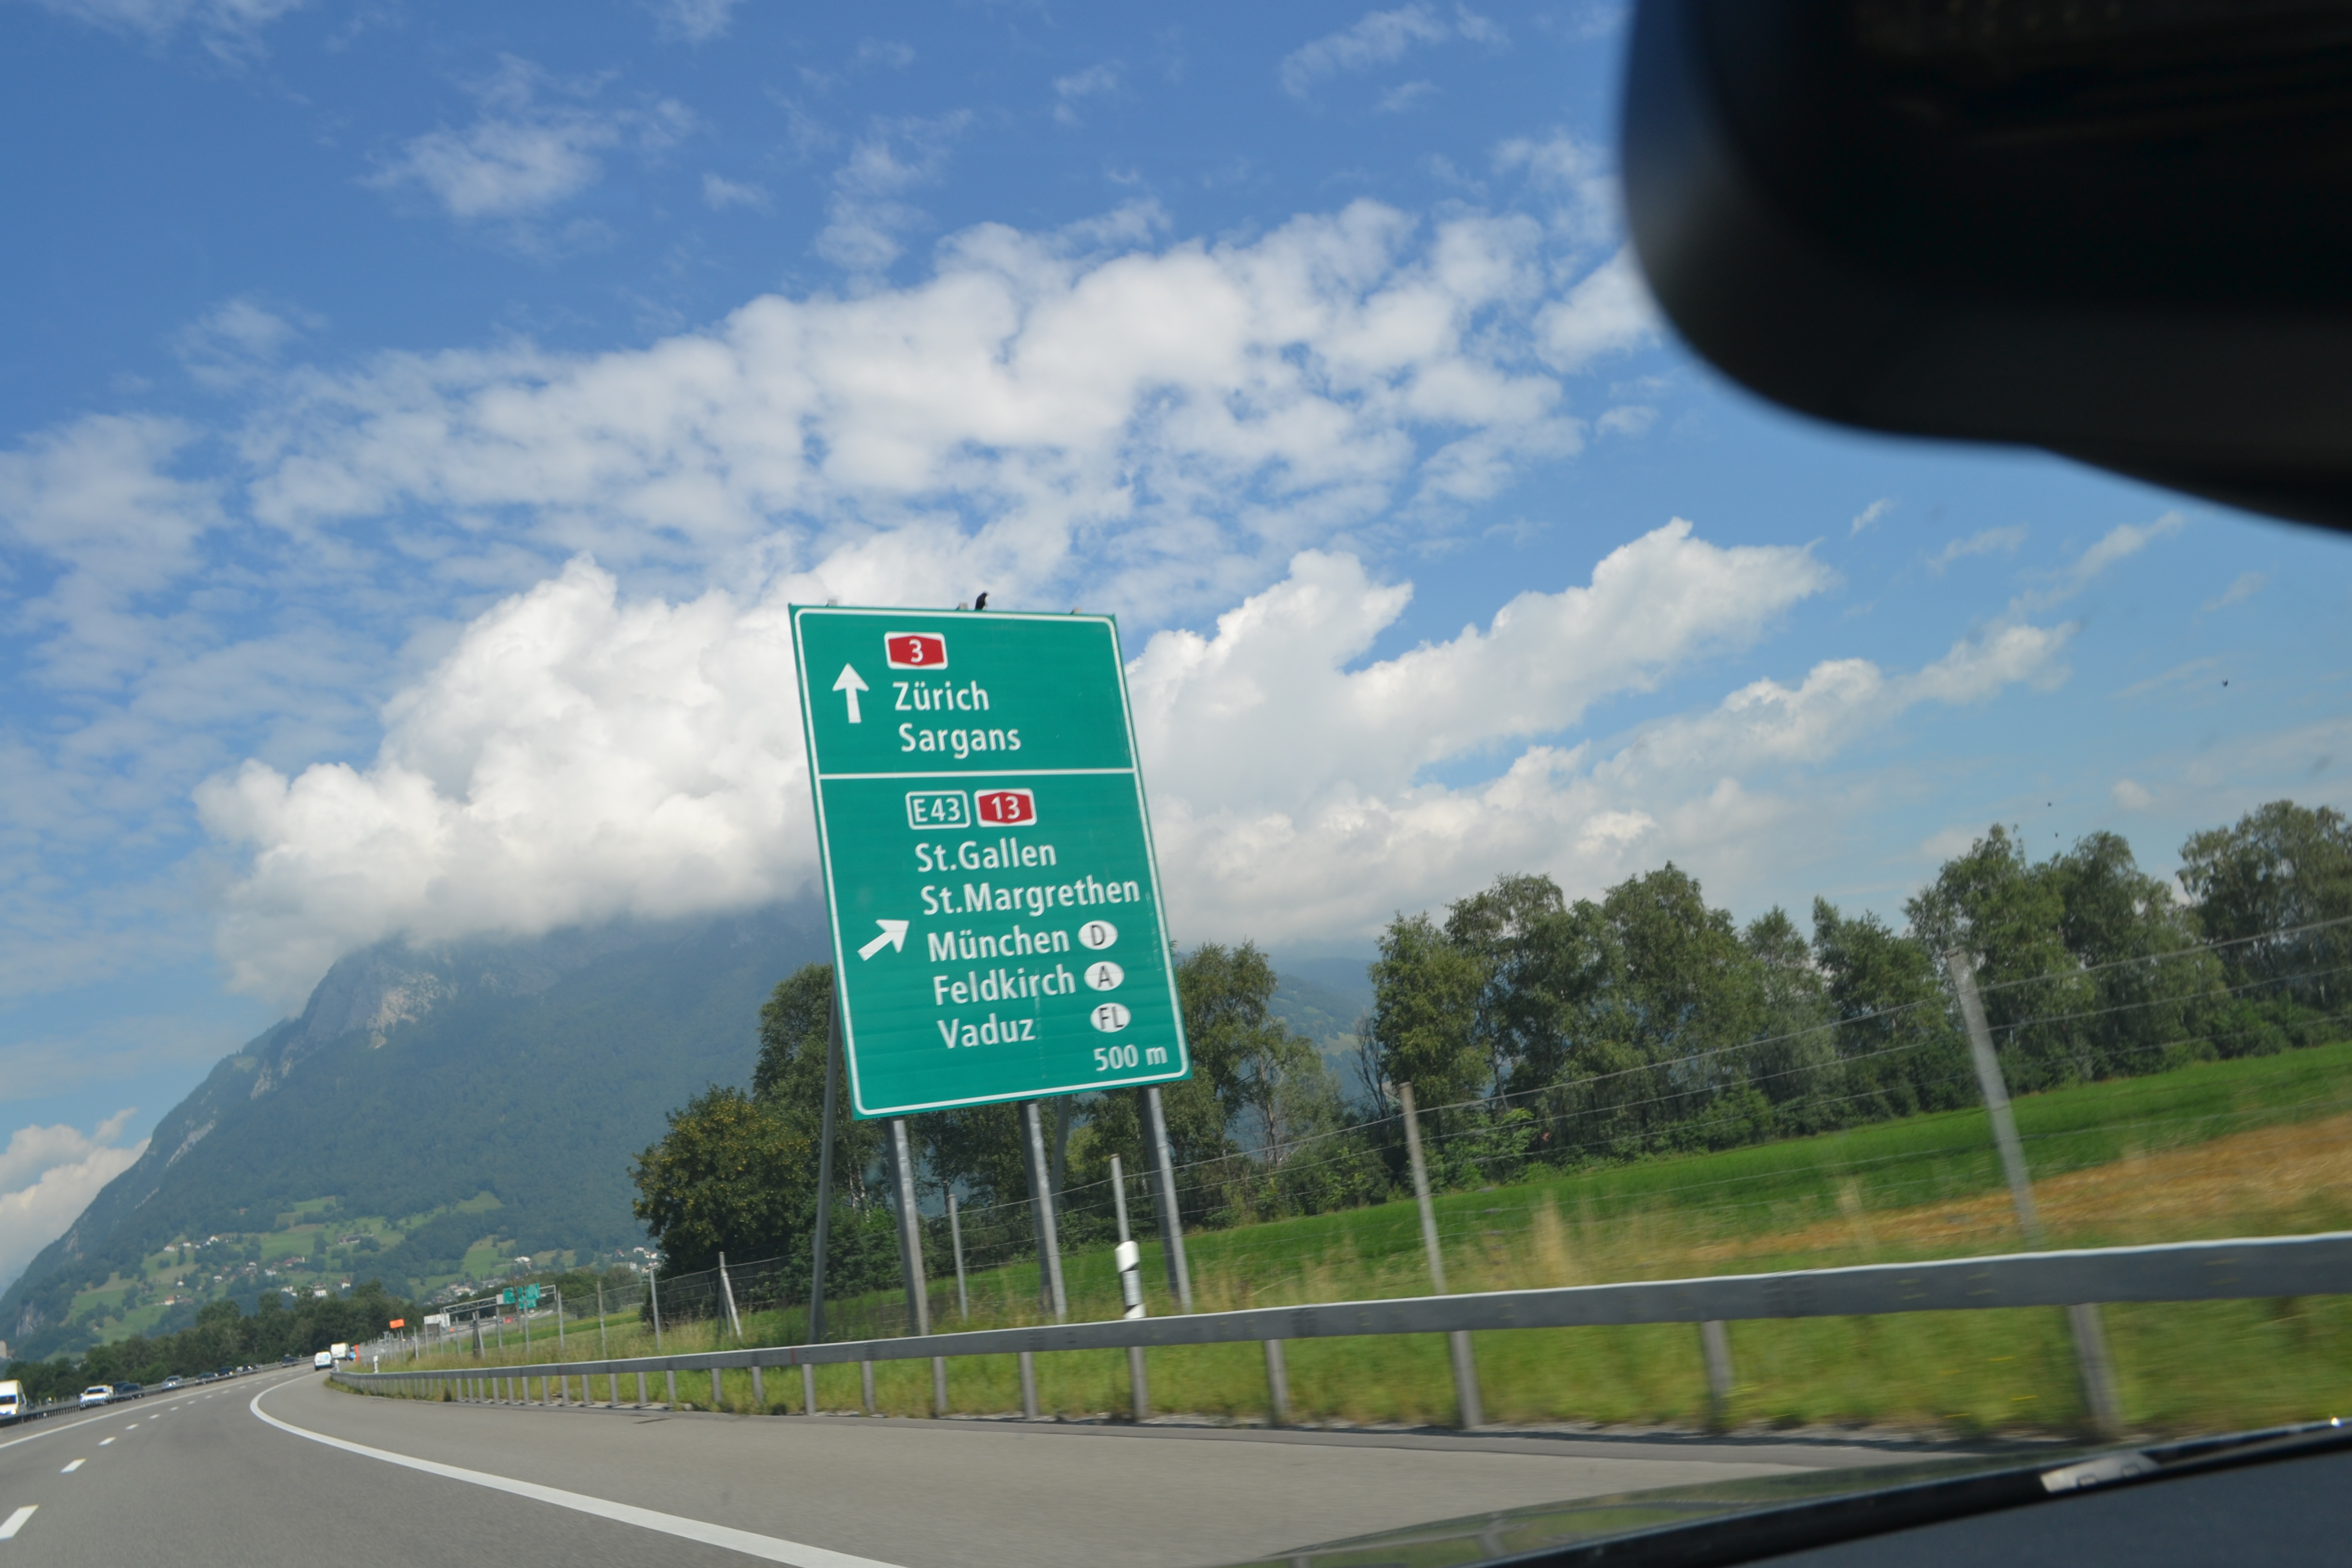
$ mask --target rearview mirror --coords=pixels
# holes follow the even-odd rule
[[[2229,502],[2341,528],[2352,520],[2352,0],[1640,0],[1630,56],[1622,142],[1626,197],[1636,253],[1665,312],[1700,353],[1757,394],[1816,416],[1882,431],[2028,444]]]

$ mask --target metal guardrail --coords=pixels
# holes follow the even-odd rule
[[[2115,1303],[2258,1299],[2352,1293],[2352,1231],[2312,1235],[2045,1252],[1782,1272],[1267,1308],[1140,1320],[1123,1319],[817,1344],[757,1347],[643,1357],[332,1374],[355,1389],[393,1393],[432,1392],[464,1381],[554,1379],[579,1377],[710,1372],[759,1369],[985,1355],[1268,1342],[1270,1376],[1279,1377],[1278,1342],[1353,1336],[1763,1320]]]

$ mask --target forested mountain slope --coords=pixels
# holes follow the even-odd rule
[[[630,1211],[629,1159],[661,1133],[665,1111],[712,1081],[741,1079],[754,1057],[759,1007],[780,976],[824,951],[817,911],[805,908],[665,925],[624,924],[516,942],[468,942],[420,950],[392,942],[344,958],[318,985],[301,1016],[276,1026],[223,1061],[155,1130],[150,1147],[0,1299],[0,1335],[31,1355],[84,1343],[98,1309],[75,1298],[112,1279],[140,1279],[144,1259],[177,1239],[271,1231],[274,1218],[309,1200],[339,1196],[343,1213],[424,1219],[381,1256],[352,1265],[400,1289],[449,1272],[491,1224],[454,1205],[498,1209],[498,1230],[524,1250],[613,1248],[643,1239]]]

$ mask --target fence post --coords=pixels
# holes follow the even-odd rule
[[[1729,1420],[1729,1402],[1733,1387],[1734,1376],[1727,1324],[1718,1320],[1700,1323],[1700,1338],[1708,1387],[1708,1424],[1711,1429],[1721,1430],[1727,1426]]]
[[[596,1284],[596,1292],[600,1359],[609,1359],[609,1345],[606,1332],[605,1308],[600,1279]],[[617,1405],[617,1394],[614,1401]]]
[[[956,1272],[959,1315],[960,1321],[968,1321],[969,1314],[965,1270],[961,1244],[960,1223],[956,1194],[951,1190],[947,1194],[948,1217],[950,1221],[951,1245]]]
[[[1140,1285],[1139,1250],[1130,1237],[1120,1156],[1112,1154],[1109,1161],[1118,1238],[1115,1258],[1127,1319],[1139,1319],[1146,1315]],[[1139,1423],[1149,1418],[1150,1407],[1148,1376],[1144,1349],[1139,1345],[1129,1345],[1128,1351],[1133,1418]]]
[[[2011,1107],[1974,976],[1975,957],[1964,949],[1953,948],[1943,955],[1959,1005],[1974,1064],[2026,1246],[2035,1251],[2044,1247],[2043,1235]],[[2067,1307],[2084,1400],[2093,1427],[2102,1436],[2113,1436],[2121,1429],[2121,1414],[2100,1313],[2095,1303],[2080,1303]]]
[[[1271,1410],[1271,1424],[1277,1426],[1287,1425],[1289,1417],[1289,1395],[1284,1342],[1276,1338],[1263,1342],[1265,1353]]]
[[[836,1087],[841,1070],[839,976],[835,975],[828,1020],[827,1050],[824,1070],[817,1204],[813,1246],[813,1258],[808,1338],[812,1344],[824,1342],[824,1281],[832,1192],[834,1151],[836,1121]]]
[[[657,1354],[663,1352],[663,1331],[658,1298],[658,1259],[648,1265],[647,1275],[649,1295]]]
[[[1034,1100],[1021,1102],[1039,1238],[1042,1282],[1055,1322],[1066,1321],[1067,1302],[1058,1247],[1058,1237],[1039,1102]]]
[[[1412,1173],[1431,1276],[1435,1293],[1446,1294],[1439,1237],[1417,1123],[1417,1113],[1411,1084],[1400,1084],[1399,1089]],[[1483,1425],[1483,1412],[1469,1331],[1456,1330],[1448,1335],[1450,1357],[1457,1397],[1459,1426],[1468,1430]]]
[[[1171,1287],[1182,1313],[1192,1311],[1192,1300],[1172,1164],[1172,1153],[1167,1132],[1160,1087],[1147,1084],[1144,1094],[1148,1136],[1158,1189],[1154,1205],[1159,1211],[1164,1254]]]
[[[719,1272],[723,1299],[731,1331],[740,1343],[742,1337],[740,1320],[731,1290],[731,1284],[726,1264],[724,1250],[719,1253]]]
[[[555,1302],[555,1312],[559,1336],[559,1363],[568,1360],[568,1353],[565,1347],[565,1340],[562,1300],[560,1289],[551,1288]],[[566,1374],[567,1387],[568,1394],[568,1374]]]

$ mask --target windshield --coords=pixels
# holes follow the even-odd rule
[[[1027,1556],[1037,1541],[1198,1564],[1595,1496],[2091,1451],[2325,1420],[2352,1403],[2352,689],[2345,542],[2041,454],[1861,435],[1768,407],[1696,357],[1662,317],[1626,237],[1619,159],[1627,7],[1428,3],[1070,13],[1032,5],[792,7],[710,0],[574,6],[47,1],[0,9],[12,216],[0,229],[0,657],[8,661],[0,816],[0,1370],[70,1422],[179,1407],[383,1484],[369,1458],[275,1427],[879,1563]],[[741,1436],[644,1465],[459,1424],[576,1407]],[[58,1437],[0,1452],[0,1508],[32,1539],[66,1518]],[[871,1478],[933,1470],[978,1521],[926,1529]],[[1060,1490],[1001,1454],[1049,1428],[1070,1457]]]

